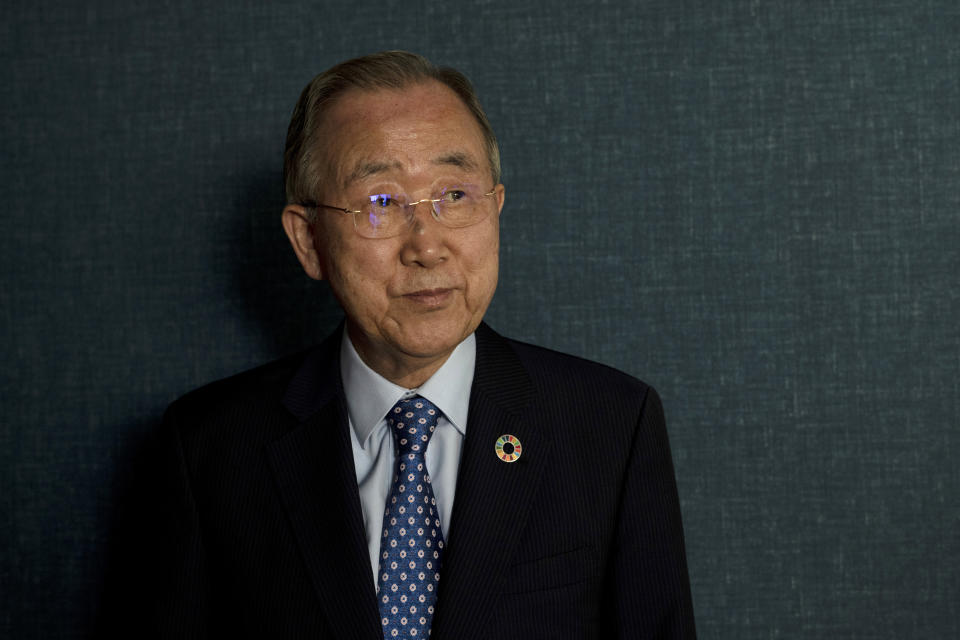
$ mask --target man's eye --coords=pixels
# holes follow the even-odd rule
[[[395,198],[389,194],[378,194],[370,196],[370,201],[373,206],[380,208],[387,208],[396,203]]]
[[[441,200],[445,203],[452,203],[460,201],[467,197],[466,191],[454,188],[452,189],[444,190],[441,196]]]

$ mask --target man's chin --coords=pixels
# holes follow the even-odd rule
[[[446,358],[463,339],[459,337],[449,338],[442,336],[433,335],[426,338],[419,339],[415,338],[401,340],[395,345],[398,351],[410,358],[431,361],[440,358]]]
[[[479,318],[466,320],[462,315],[452,318],[443,314],[416,314],[412,317],[393,317],[389,321],[372,328],[371,332],[364,332],[356,326],[348,326],[348,331],[355,346],[362,359],[372,368],[390,379],[386,372],[421,371],[438,368],[464,339],[471,334],[479,323]]]
[[[439,358],[445,358],[468,336],[473,332],[476,326],[439,326],[433,323],[422,323],[416,327],[409,327],[395,335],[394,347],[408,357],[426,360],[433,360]]]

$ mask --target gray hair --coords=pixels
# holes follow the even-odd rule
[[[440,82],[455,92],[479,124],[486,148],[491,174],[495,184],[500,182],[500,158],[496,138],[472,85],[462,73],[449,67],[437,67],[423,56],[403,51],[386,51],[345,61],[316,76],[303,90],[292,115],[288,130],[284,155],[284,178],[287,202],[291,204],[306,204],[318,195],[322,176],[317,157],[323,143],[318,137],[324,116],[338,96],[351,89],[400,89],[418,83],[432,80]]]

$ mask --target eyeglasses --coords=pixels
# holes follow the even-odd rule
[[[408,196],[402,193],[382,193],[369,195],[354,209],[345,208],[322,204],[306,203],[307,207],[332,209],[352,215],[356,231],[363,237],[374,239],[394,237],[402,233],[414,221],[415,207],[419,204],[429,201],[434,219],[449,228],[462,228],[477,224],[489,216],[491,209],[486,198],[496,194],[495,188],[486,193],[475,185],[457,185],[441,189],[434,197],[411,202]]]

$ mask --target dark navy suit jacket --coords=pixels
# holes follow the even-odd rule
[[[695,638],[679,505],[660,399],[650,386],[608,367],[506,339],[483,324],[477,330],[477,363],[449,536],[442,567],[432,639]],[[167,412],[155,470],[150,522],[138,561],[141,584],[128,593],[127,609],[140,637],[249,637],[376,640],[382,638],[351,449],[347,412],[339,372],[339,330],[317,348],[204,387],[181,398]],[[522,455],[515,463],[503,463],[495,453],[495,441],[508,433],[522,442]]]

